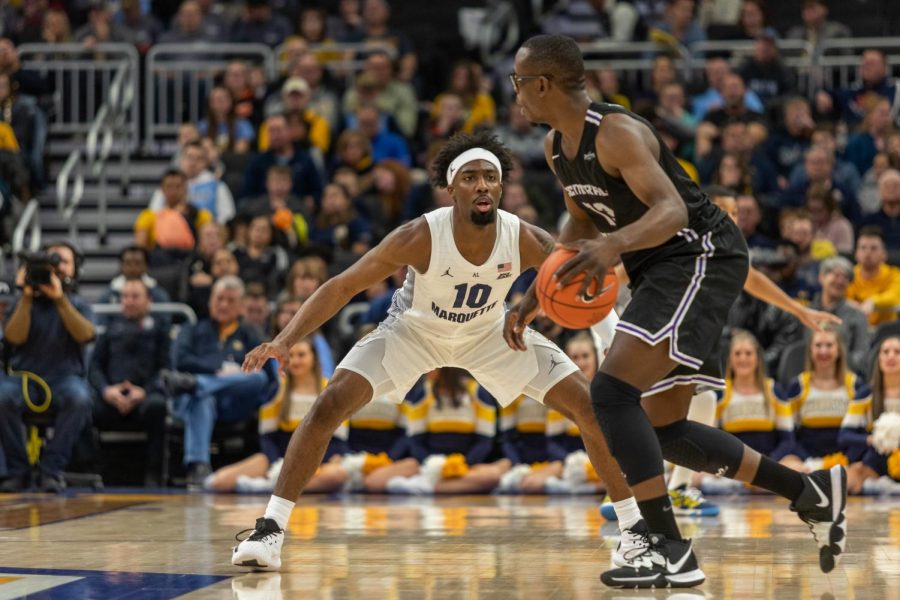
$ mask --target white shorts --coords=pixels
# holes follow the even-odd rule
[[[466,336],[459,339],[438,336],[413,324],[401,316],[383,323],[354,346],[336,368],[342,368],[356,373],[367,379],[373,388],[373,397],[387,397],[399,403],[422,375],[440,367],[458,367],[466,370],[492,395],[501,406],[507,406],[522,394],[541,402],[548,391],[578,368],[564,352],[542,335],[527,328],[524,337],[527,351],[513,351],[502,337],[503,319],[478,336]]]

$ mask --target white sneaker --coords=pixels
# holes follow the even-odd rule
[[[612,555],[612,562],[614,566],[619,567],[629,566],[631,557],[642,552],[648,547],[647,528],[642,518],[630,528],[621,530],[618,545]]]
[[[386,491],[390,494],[413,495],[432,495],[435,487],[430,478],[422,474],[418,474],[410,477],[396,476],[387,481],[386,486]]]
[[[236,535],[235,539],[239,541],[239,545],[233,548],[232,565],[266,571],[280,569],[281,565],[280,553],[284,539],[284,532],[273,519],[257,518],[255,529],[251,530],[245,530]],[[240,540],[238,536],[247,531],[253,531],[246,539]]]

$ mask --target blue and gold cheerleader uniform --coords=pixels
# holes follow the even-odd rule
[[[780,399],[784,394],[780,386],[770,378],[765,378],[763,391],[752,394],[745,394],[734,390],[732,379],[725,379],[725,388],[719,395],[716,413],[716,421],[719,428],[736,436],[745,444],[760,453],[776,461],[787,455],[796,453],[796,442],[791,404]]]

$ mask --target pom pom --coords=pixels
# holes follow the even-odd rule
[[[875,448],[880,454],[887,455],[900,448],[900,413],[892,412],[883,412],[874,423],[872,435],[872,443]]]
[[[356,492],[364,490],[364,466],[368,453],[362,452],[344,455],[342,458],[342,466],[348,472],[348,477],[343,487],[345,492]]]
[[[588,468],[590,465],[590,460],[585,452],[580,450],[571,453],[566,457],[564,466],[563,479],[571,484],[581,484],[588,481]]]
[[[377,454],[365,453],[364,463],[362,467],[362,472],[364,475],[368,475],[378,469],[389,465],[393,462],[384,451]]]
[[[527,464],[521,464],[515,466],[511,469],[502,475],[498,488],[499,492],[508,494],[521,493],[521,486],[522,482],[527,475],[531,473],[534,467]]]
[[[888,473],[890,477],[896,481],[900,481],[900,450],[894,450],[888,458],[887,463]]]
[[[460,478],[464,476],[470,471],[464,455],[458,453],[454,453],[449,455],[444,463],[441,473],[443,479],[451,479]]]
[[[447,459],[447,455],[432,455],[427,457],[420,469],[420,474],[424,477],[434,486],[443,478],[442,474],[444,465]]]
[[[824,456],[822,459],[822,469],[827,470],[836,465],[840,465],[847,467],[849,464],[848,458],[841,451]]]

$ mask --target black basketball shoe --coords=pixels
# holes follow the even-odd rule
[[[847,475],[843,466],[835,465],[831,469],[816,471],[804,477],[804,490],[791,507],[809,527],[819,547],[819,559],[821,571],[827,573],[833,570],[837,562],[837,558],[845,548],[847,524],[845,514],[847,491]]]
[[[627,566],[612,569],[601,574],[601,580],[605,585],[616,588],[646,588],[691,587],[702,584],[705,580],[705,575],[699,567],[692,549],[691,540],[669,540],[660,534],[647,534],[645,538],[646,543],[642,549],[635,550],[625,557],[628,561]],[[642,520],[638,525],[644,525]]]

